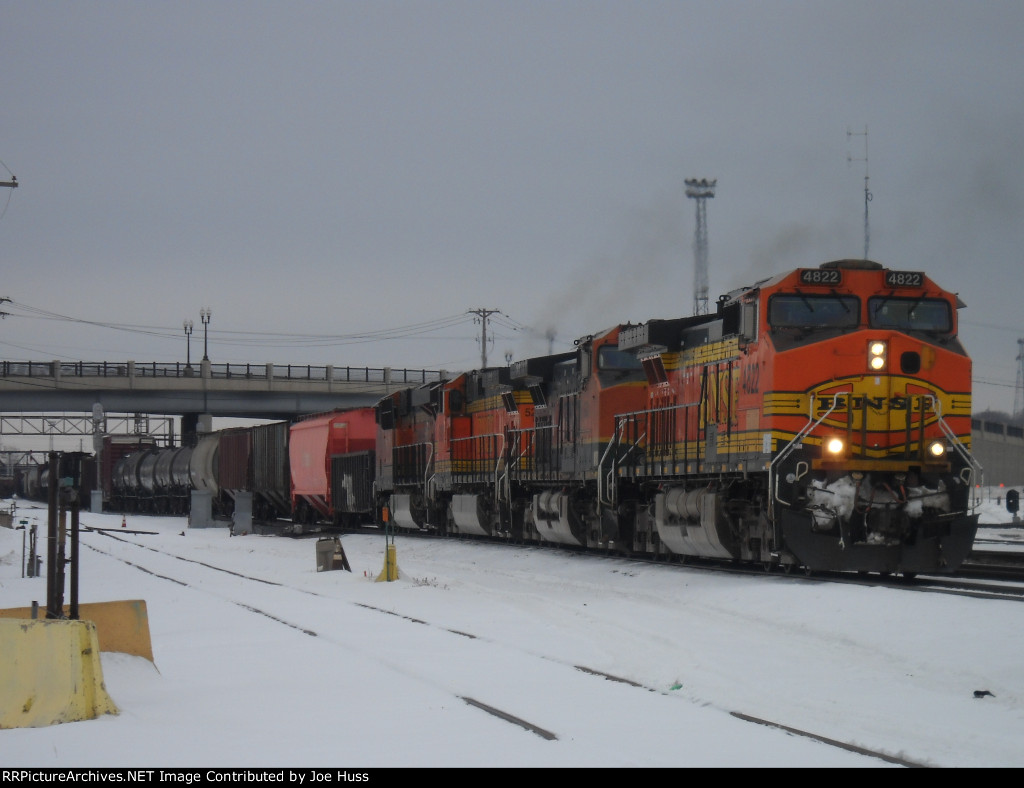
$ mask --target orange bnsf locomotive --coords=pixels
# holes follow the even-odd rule
[[[575,353],[529,359],[394,393],[378,403],[376,491],[379,509],[398,527],[543,542],[659,557],[724,559],[792,569],[891,573],[952,572],[960,565],[972,547],[977,524],[973,495],[981,470],[970,453],[971,363],[957,336],[958,298],[920,272],[891,270],[871,261],[845,260],[775,276],[719,298],[715,314],[623,325],[578,340]]]

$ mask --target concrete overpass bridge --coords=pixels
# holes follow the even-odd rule
[[[182,417],[183,432],[193,432],[200,416],[286,420],[297,416],[340,408],[371,405],[393,389],[439,380],[441,371],[384,368],[261,364],[214,364],[205,359],[196,365],[177,363],[31,361],[0,361],[0,413],[95,413],[162,414]]]

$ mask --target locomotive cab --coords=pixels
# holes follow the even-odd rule
[[[981,470],[970,453],[970,362],[956,334],[956,308],[964,306],[955,295],[938,288],[920,272],[888,270],[870,261],[841,261],[813,269],[801,269],[762,289],[774,374],[763,397],[774,446],[769,476],[770,506],[778,543],[805,566],[910,574],[959,566],[971,548],[978,521],[972,509],[973,490]]]

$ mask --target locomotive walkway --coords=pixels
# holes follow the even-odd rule
[[[0,361],[0,413],[60,412],[92,412],[97,404],[107,413],[143,413],[185,416],[195,414],[242,418],[281,419],[338,408],[371,405],[393,389],[439,380],[441,371],[384,368],[295,365],[214,364],[204,360],[193,366],[181,363],[95,362],[33,362]]]

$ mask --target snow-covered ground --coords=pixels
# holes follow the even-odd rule
[[[156,534],[82,533],[80,601],[146,599],[155,661],[113,653],[101,655],[106,684],[120,714],[46,728],[0,730],[0,764],[12,767],[613,767],[894,766],[893,762],[842,748],[840,742],[932,767],[1024,766],[1024,604],[767,575],[735,576],[696,568],[582,556],[559,550],[397,537],[399,581],[373,582],[384,565],[385,537],[345,536],[342,541],[353,571],[316,572],[315,540],[229,535],[226,529],[189,529],[184,518],[128,517],[127,528]],[[0,528],[0,608],[46,602],[45,578],[21,578],[22,532]],[[121,516],[85,513],[82,525],[120,530]],[[982,523],[1007,523],[1011,519],[991,495]],[[45,535],[46,511],[19,506],[18,517],[38,520]],[[980,535],[1017,537],[1021,530],[985,526]],[[816,739],[738,717],[742,714],[812,734]]]

